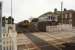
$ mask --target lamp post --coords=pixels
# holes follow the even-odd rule
[[[11,25],[12,23],[12,13],[13,9],[12,4],[12,0],[11,1]]]

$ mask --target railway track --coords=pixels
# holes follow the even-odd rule
[[[35,33],[37,34],[34,33],[33,35],[40,38],[41,39],[42,39],[48,43],[48,44],[52,45],[60,50],[62,50],[61,47],[65,47],[65,46],[61,44],[68,43],[72,42],[73,39],[71,38],[74,37],[75,37],[75,35],[73,34],[68,34],[70,33],[64,34],[61,35],[61,34],[57,36],[53,35],[55,34],[45,33]],[[65,33],[66,33],[66,32],[65,31]],[[63,35],[64,35],[64,36],[63,37]],[[73,35],[74,36],[72,36],[72,35]]]
[[[34,45],[36,44],[32,42],[27,36],[23,34],[19,34],[17,39],[18,49],[19,50],[23,50],[21,49],[26,50],[40,50],[40,48],[36,45]]]
[[[71,37],[75,37],[74,33],[71,33],[71,34],[66,32],[64,33],[64,32],[63,33],[55,33],[55,34],[52,34],[52,33],[51,34],[46,32],[38,32],[38,33],[27,33],[25,34],[23,33],[23,35],[21,36],[21,35],[19,35],[20,36],[20,38],[22,37],[24,37],[24,38],[20,39],[20,42],[19,42],[19,40],[18,40],[18,43],[19,45],[23,45],[24,44],[24,48],[25,50],[62,50],[62,47],[65,47],[64,45],[61,45],[65,43],[70,43],[73,40],[75,39]],[[22,41],[23,40],[23,42]],[[24,43],[22,44],[22,43]],[[19,43],[20,43],[20,44]]]

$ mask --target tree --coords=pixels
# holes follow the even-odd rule
[[[54,12],[57,12],[57,8],[56,9],[55,7]]]
[[[30,22],[28,20],[24,20],[24,23],[27,24]]]
[[[38,18],[34,18],[34,20],[33,18],[31,22],[38,22],[39,19]]]
[[[8,24],[14,24],[14,20],[10,15],[8,18]]]
[[[18,24],[22,27],[28,28],[29,24],[29,21],[27,20],[25,20],[21,22]]]
[[[6,21],[6,17],[4,17],[6,16],[2,17],[2,26],[5,26]]]

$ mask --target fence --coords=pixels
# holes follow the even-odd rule
[[[50,26],[46,26],[46,31],[49,32],[55,32],[66,31],[74,31],[74,29],[73,29],[71,24],[62,24],[64,25],[60,25]]]

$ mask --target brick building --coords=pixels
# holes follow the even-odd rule
[[[75,27],[75,12],[73,12],[72,17],[72,26]]]

